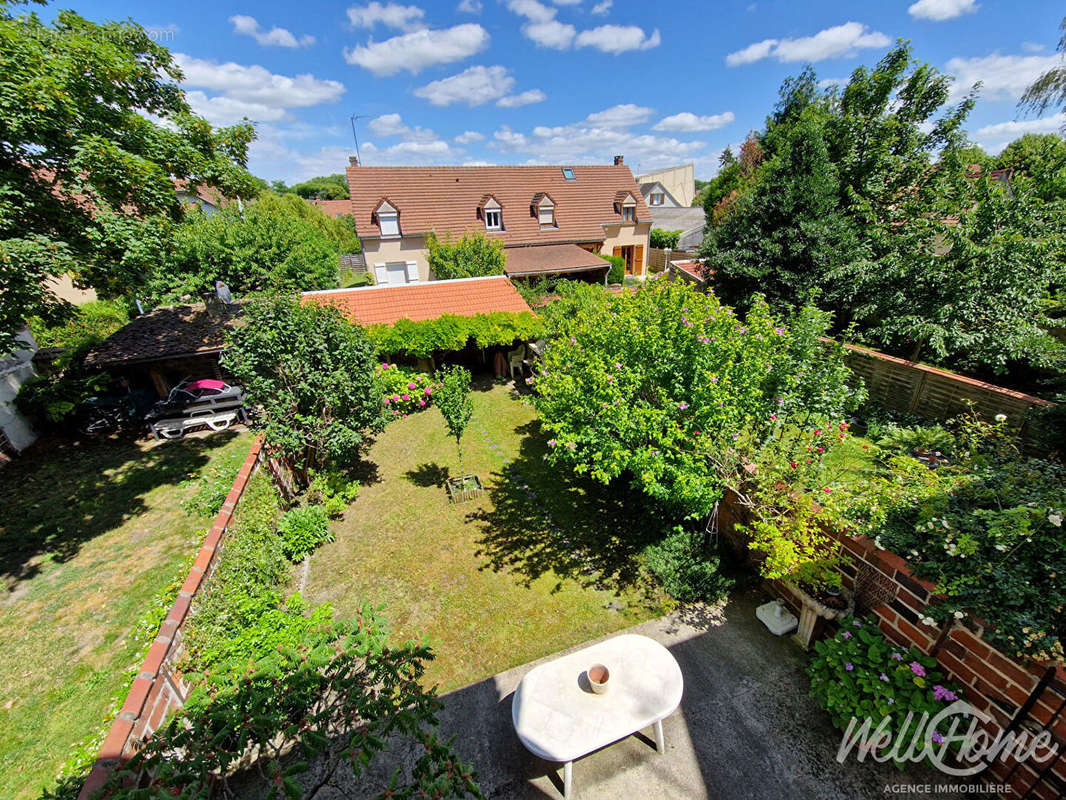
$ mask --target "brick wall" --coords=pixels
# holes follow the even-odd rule
[[[146,656],[117,717],[113,722],[91,771],[79,795],[79,800],[86,800],[105,782],[109,770],[131,755],[160,725],[170,710],[183,707],[190,688],[177,668],[183,649],[182,630],[189,608],[199,588],[212,571],[223,539],[249,480],[259,467],[263,458],[262,439],[257,439],[252,445],[181,589]]]
[[[848,363],[850,368],[864,379],[870,398],[888,409],[915,414],[933,420],[945,420],[967,409],[967,402],[972,402],[976,411],[988,421],[1001,413],[1006,415],[1011,424],[1017,426],[1030,449],[1035,447],[1035,437],[1040,432],[1031,426],[1040,424],[1031,419],[1033,410],[1055,406],[1052,402],[985,382],[854,345],[844,345],[849,352]]]
[[[992,736],[1007,726],[1035,689],[1047,666],[1022,664],[998,650],[983,639],[984,624],[967,617],[962,624],[940,627],[925,626],[920,620],[935,591],[934,584],[914,576],[904,559],[888,551],[877,549],[870,539],[837,534],[846,554],[846,561],[841,570],[844,586],[856,595],[856,614],[873,614],[886,637],[903,646],[916,646],[925,653],[934,657],[951,679],[963,687],[967,701],[993,718],[994,722],[987,726]],[[719,532],[728,545],[750,564],[755,567],[760,559],[747,548],[746,538],[734,526],[744,518],[745,511],[726,499],[719,510]],[[782,582],[771,581],[766,585],[798,615],[799,603],[792,591]],[[1055,696],[1049,692],[1029,712],[1042,723],[1051,718]],[[1010,781],[1019,795],[1034,781],[1034,772],[1024,763]],[[998,761],[980,777],[990,782],[1002,781],[1015,761]],[[833,625],[820,619],[815,637],[833,635]],[[1055,728],[1056,735],[1066,740],[1066,717],[1060,717]],[[1035,790],[1031,797],[1049,800],[1058,797],[1056,792]],[[1066,781],[1066,758],[1061,758],[1054,769],[1057,775]],[[1061,665],[1057,669],[1057,681],[1066,686],[1066,670]]]

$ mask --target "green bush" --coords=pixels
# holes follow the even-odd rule
[[[889,426],[877,441],[878,446],[885,450],[901,455],[912,455],[916,449],[922,449],[949,454],[953,452],[955,445],[954,437],[949,431],[938,425],[908,427]]]
[[[648,546],[644,551],[644,564],[661,582],[668,593],[680,602],[713,601],[725,595],[732,584],[731,580],[720,573],[719,557],[703,555],[696,539],[698,535],[678,527],[673,532],[660,542]]]
[[[431,232],[426,238],[426,246],[428,253],[428,262],[434,277],[439,280],[496,275],[504,274],[505,257],[502,240],[487,237],[483,234],[477,233],[463,237],[454,242],[448,239],[441,241]]]
[[[679,243],[680,237],[683,231],[679,230],[667,230],[656,228],[652,228],[650,232],[650,247],[658,249],[676,249]]]
[[[884,638],[874,622],[850,618],[842,621],[840,631],[831,639],[815,643],[808,673],[811,679],[811,694],[830,715],[835,726],[845,731],[853,716],[860,721],[870,718],[875,728],[885,717],[891,721],[888,729],[894,738],[909,722],[906,716],[911,712],[919,721],[923,713],[934,716],[961,696],[961,691],[949,683],[938,667],[937,661],[914,648],[906,649],[893,645]],[[942,731],[925,730],[925,742],[936,741],[935,734],[944,735],[952,721],[948,718]],[[907,739],[918,731],[911,727]]]
[[[602,258],[610,263],[611,267],[607,275],[607,284],[620,284],[624,281],[625,275],[625,260],[622,256],[605,255],[601,255]]]
[[[374,284],[374,280],[372,276],[369,272],[365,273],[356,273],[349,274],[343,278],[340,288],[355,288],[365,286],[369,286]]]
[[[330,518],[338,518],[357,497],[359,488],[359,482],[351,479],[348,475],[340,471],[332,470],[313,475],[305,497],[308,503],[319,505],[323,507]]]
[[[294,508],[284,513],[278,523],[278,533],[281,537],[283,553],[292,561],[300,561],[320,544],[333,539],[329,526],[329,516],[326,508],[320,505],[307,505]]]

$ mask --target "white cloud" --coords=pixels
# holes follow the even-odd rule
[[[653,126],[653,130],[662,131],[687,132],[709,131],[721,128],[731,123],[735,120],[734,112],[728,111],[720,114],[700,116],[690,112],[683,112],[666,117]]]
[[[1029,42],[1024,42],[1020,45],[1022,50],[1028,53],[1037,53],[1041,52],[1045,49],[1045,45],[1041,43]]]
[[[1066,125],[1066,113],[1060,113],[1049,117],[1035,120],[1017,121],[1009,121],[990,125],[983,127],[976,132],[975,136],[980,139],[993,141],[1012,140],[1028,133],[1056,133]]]
[[[726,64],[731,67],[754,62],[770,56],[781,62],[816,62],[821,60],[849,55],[862,48],[878,48],[887,46],[892,42],[885,34],[869,30],[868,26],[855,22],[849,22],[825,29],[812,36],[807,37],[782,39],[765,39],[726,56]]]
[[[414,90],[415,95],[425,99],[435,106],[445,106],[460,103],[473,107],[504,97],[511,91],[516,82],[504,66],[473,66],[455,75],[435,81]]]
[[[980,93],[982,98],[993,100],[1016,100],[1034,80],[1046,70],[1058,65],[1059,60],[1057,55],[1037,56],[1002,55],[995,53],[987,56],[975,58],[953,58],[947,62],[946,71],[956,77],[952,89],[951,100],[956,101],[966,94],[974,83],[979,81],[983,83]]]
[[[583,0],[551,0],[555,5],[562,6],[568,6],[579,5]]]
[[[201,90],[188,90],[186,94],[186,98],[195,114],[201,116],[214,126],[225,126],[235,124],[245,118],[258,122],[270,122],[282,120],[287,116],[286,110],[280,107],[245,101],[220,95],[209,97]]]
[[[515,108],[531,104],[542,102],[547,99],[547,95],[539,89],[531,89],[515,95],[509,95],[498,100],[496,104],[498,107],[509,108]]]
[[[522,31],[525,36],[541,46],[560,50],[569,49],[577,33],[576,29],[573,25],[553,20],[542,22],[533,22],[523,25]]]
[[[401,30],[414,30],[424,28],[424,10],[416,6],[407,6],[394,3],[382,4],[376,1],[364,6],[352,6],[347,9],[347,14],[350,24],[356,27],[371,28],[378,24]]]
[[[919,0],[908,7],[908,12],[912,17],[936,21],[943,21],[955,18],[968,13],[973,13],[979,8],[973,0]]]
[[[219,92],[228,100],[257,105],[265,109],[272,109],[271,118],[278,119],[277,110],[312,106],[338,101],[345,91],[345,87],[338,81],[318,79],[308,73],[291,77],[275,74],[258,65],[244,66],[231,62],[219,63],[175,52],[174,57],[184,76],[182,86]],[[215,103],[215,107],[222,107],[222,103]],[[232,102],[227,107],[235,108]]]
[[[514,13],[524,17],[532,22],[536,22],[541,23],[553,20],[556,16],[557,10],[551,7],[545,5],[537,0],[508,0],[507,7]]]
[[[462,0],[457,7],[457,11],[464,13],[479,14],[483,11],[483,6],[480,0]]]
[[[455,141],[460,144],[469,144],[478,141],[484,140],[484,135],[478,132],[469,130],[455,137]]]
[[[591,113],[586,117],[585,122],[596,127],[607,128],[624,128],[644,123],[650,119],[654,109],[633,104],[620,104],[602,111]]]
[[[613,0],[603,0],[591,8],[590,13],[594,15],[606,15],[610,10],[613,4]]]
[[[250,36],[255,39],[257,43],[263,46],[277,46],[293,48],[313,45],[316,37],[308,35],[298,38],[285,28],[275,27],[268,31],[261,30],[259,22],[253,17],[244,15],[235,15],[228,19],[233,24],[235,33]]]
[[[818,81],[817,85],[819,89],[841,88],[847,85],[850,79],[845,78],[826,78]]]
[[[655,29],[651,35],[647,35],[643,29],[637,26],[625,26],[609,24],[581,32],[574,41],[577,47],[591,46],[604,52],[610,53],[615,55],[632,50],[644,50],[656,47],[662,42],[659,30]]]
[[[358,46],[344,50],[344,57],[349,64],[360,66],[379,76],[393,75],[405,69],[414,74],[426,67],[434,64],[449,63],[464,59],[486,48],[490,38],[488,33],[480,24],[467,23],[444,29],[416,31],[391,38],[381,42],[370,41],[364,46]]]
[[[397,113],[390,113],[375,118],[369,122],[367,126],[371,133],[382,138],[401,137],[406,141],[423,142],[437,141],[438,137],[434,131],[416,126],[412,128],[403,122],[401,115]]]
[[[501,126],[493,135],[493,139],[504,147],[512,149],[525,148],[528,143],[525,135],[513,131],[507,126]]]

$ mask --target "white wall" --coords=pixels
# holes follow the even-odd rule
[[[430,280],[430,271],[424,236],[412,236],[399,239],[388,239],[384,240],[362,239],[364,253],[369,273],[376,275],[375,265],[383,264],[388,262],[413,261],[417,263],[418,278],[420,282]]]

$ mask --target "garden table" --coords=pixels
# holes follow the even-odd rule
[[[512,715],[515,731],[525,747],[540,758],[563,764],[564,797],[571,797],[573,761],[650,726],[654,726],[657,752],[664,752],[662,720],[677,709],[682,698],[683,680],[679,664],[664,646],[645,636],[627,633],[533,668],[520,682],[512,701]],[[610,672],[607,690],[602,694],[593,693],[585,671],[594,664],[603,664]]]

